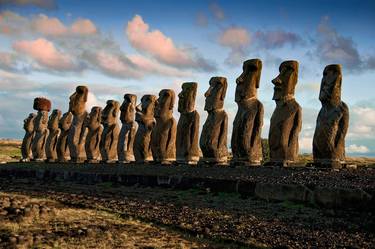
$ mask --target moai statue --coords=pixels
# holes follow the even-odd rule
[[[321,84],[319,99],[322,103],[322,107],[317,118],[316,127],[313,140],[313,153],[314,163],[316,166],[333,168],[341,168],[345,161],[345,137],[348,129],[349,119],[349,111],[347,105],[341,101],[341,88],[342,78],[341,65],[329,65],[325,67]]]
[[[85,86],[78,86],[75,92],[70,97],[69,106],[69,110],[73,115],[73,121],[71,127],[69,131],[68,140],[68,144],[70,153],[71,161],[74,162],[84,162],[84,145],[86,133],[86,129],[84,127],[84,122],[87,117],[87,113],[85,107],[87,100],[88,92],[88,88]]]
[[[157,98],[155,95],[144,95],[141,100],[141,104],[136,107],[136,121],[138,124],[138,129],[136,133],[134,145],[134,150],[135,158],[136,162],[145,163],[152,161],[153,159],[151,147],[151,137],[153,129],[155,125],[156,121],[154,117],[154,111]]]
[[[283,61],[279,68],[279,75],[271,81],[275,85],[273,99],[276,103],[276,107],[271,117],[269,135],[270,160],[266,165],[281,166],[292,166],[298,158],[298,152],[299,148],[298,141],[298,137],[301,130],[302,122],[302,109],[296,101],[294,97],[295,88],[298,78],[298,61]]]
[[[59,122],[62,114],[60,110],[56,109],[54,109],[49,119],[48,124],[49,134],[47,138],[46,146],[46,150],[47,162],[56,162],[58,158],[57,153],[57,146],[58,138],[60,133]]]
[[[198,84],[193,82],[187,82],[182,84],[182,90],[179,94],[178,110],[180,113],[180,117],[177,126],[176,150],[177,160],[180,163],[184,163],[194,165],[199,161],[199,155],[200,151],[198,143],[199,137],[199,121],[200,117],[198,112],[195,109],[195,101],[197,90]]]
[[[120,108],[120,102],[113,100],[108,100],[105,107],[102,112],[101,119],[103,126],[103,132],[101,137],[100,146],[100,151],[103,162],[109,163],[113,163],[117,161],[117,149],[118,139],[120,128],[118,122],[118,116]]]
[[[203,154],[202,163],[211,163],[219,165],[226,165],[228,153],[227,144],[227,135],[228,117],[223,108],[227,87],[227,79],[224,77],[212,77],[209,82],[210,86],[205,95],[206,99],[204,109],[209,113],[203,127],[200,139],[200,146]]]
[[[129,163],[135,161],[134,151],[133,146],[134,146],[135,136],[139,125],[135,121],[135,117],[137,96],[133,94],[124,94],[124,100],[120,108],[121,113],[120,115],[120,119],[122,123],[122,127],[120,133],[118,143],[118,161],[121,163]]]
[[[68,112],[64,113],[62,117],[59,122],[60,134],[58,138],[57,147],[57,151],[58,161],[61,162],[66,162],[70,160],[70,156],[68,142],[68,137],[69,133],[73,120],[73,115],[72,113],[68,111]]]
[[[262,66],[261,60],[257,59],[253,59],[243,62],[243,72],[236,80],[235,100],[238,106],[238,110],[233,123],[233,129],[231,141],[231,145],[233,157],[232,163],[235,165],[258,166],[261,164],[262,156],[261,131],[263,123],[263,119],[264,111],[262,103],[257,98],[257,89],[259,88]]]
[[[25,134],[21,147],[21,151],[22,157],[21,162],[29,162],[32,158],[32,141],[34,137],[35,133],[34,128],[34,122],[36,115],[37,114],[31,113],[30,113],[28,117],[24,120],[24,126],[23,126],[26,133]]]
[[[175,99],[175,94],[173,90],[169,89],[164,89],[159,92],[159,97],[156,104],[155,111],[154,115],[156,120],[156,124],[152,133],[151,145],[154,161],[163,164],[170,164],[176,160],[176,131],[177,125],[176,121],[173,116],[173,110]]]
[[[43,98],[34,98],[34,104],[33,108],[38,111],[36,116],[34,120],[34,128],[35,134],[34,138],[32,142],[32,152],[34,161],[41,162],[45,160],[45,155],[46,141],[49,133],[48,126],[48,113],[51,108],[51,103],[49,99]]]
[[[85,123],[85,126],[88,130],[85,143],[85,148],[87,160],[85,161],[88,163],[95,163],[99,162],[100,158],[100,142],[103,130],[101,123],[102,108],[97,106],[93,106],[90,113],[87,117],[87,119]]]

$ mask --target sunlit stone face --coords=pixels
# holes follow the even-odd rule
[[[120,119],[122,123],[129,123],[133,121],[134,121],[135,115],[136,102],[137,98],[136,95],[130,94],[125,94],[124,96],[124,100],[120,108],[121,113],[120,115]]]
[[[174,106],[175,96],[175,94],[173,90],[169,89],[164,89],[160,91],[158,100],[157,100],[155,108],[155,117],[157,117],[170,116]]]
[[[120,106],[119,102],[114,100],[108,100],[107,103],[106,107],[103,109],[101,117],[102,124],[109,125],[115,124],[117,123],[117,119]]]
[[[238,103],[256,96],[257,94],[257,88],[259,88],[260,79],[262,67],[262,62],[258,59],[250,59],[252,60],[245,61],[243,64],[243,71],[241,75],[236,79],[236,84],[235,101]]]
[[[69,107],[69,111],[73,113],[73,115],[78,115],[84,113],[85,109],[85,105],[87,101],[88,89],[87,87],[83,86],[79,86],[75,89],[77,90],[70,96]]]
[[[286,61],[282,62],[279,68],[279,74],[276,78],[271,81],[274,85],[274,91],[273,100],[280,101],[280,100],[284,100],[289,96],[294,96],[295,88],[298,78],[298,62],[296,61]]]
[[[320,91],[319,98],[322,103],[327,103],[332,101],[333,100],[335,102],[340,101],[341,97],[340,95],[341,89],[341,83],[342,79],[341,66],[339,65],[330,65],[326,66],[323,72],[323,78],[322,78]]]
[[[182,84],[182,91],[178,94],[179,99],[178,104],[178,111],[181,113],[188,113],[194,111],[195,107],[195,101],[197,89],[197,83],[191,82],[187,82]]]
[[[210,88],[205,92],[204,96],[206,97],[204,110],[208,111],[212,111],[221,109],[223,108],[225,96],[227,88],[227,82],[226,78],[222,77],[212,77],[209,82]]]

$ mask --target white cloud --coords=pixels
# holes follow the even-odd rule
[[[357,153],[364,154],[370,152],[369,148],[363,145],[360,145],[352,144],[346,147],[346,152],[349,153]]]

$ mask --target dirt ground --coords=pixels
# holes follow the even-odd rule
[[[235,194],[211,193],[207,190],[194,189],[183,191],[159,188],[117,186],[107,182],[95,185],[85,185],[69,183],[39,182],[32,179],[11,180],[2,178],[0,182],[1,204],[0,219],[1,245],[5,248],[12,246],[21,247],[31,242],[37,248],[201,248],[371,248],[375,243],[375,223],[373,213],[361,213],[354,210],[324,210],[296,203],[284,202],[268,202]],[[30,217],[37,222],[30,222],[25,210],[33,210],[36,204],[39,208]],[[41,213],[46,214],[45,218],[40,216]],[[8,208],[13,206],[17,211]]]

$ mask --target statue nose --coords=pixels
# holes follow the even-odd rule
[[[281,85],[282,83],[282,82],[279,77],[276,77],[276,78],[272,80],[272,83],[276,86],[277,85]]]
[[[239,77],[236,79],[236,83],[239,84],[243,82],[243,78],[241,77]]]
[[[141,112],[142,111],[141,104],[140,104],[136,106],[136,111]]]

